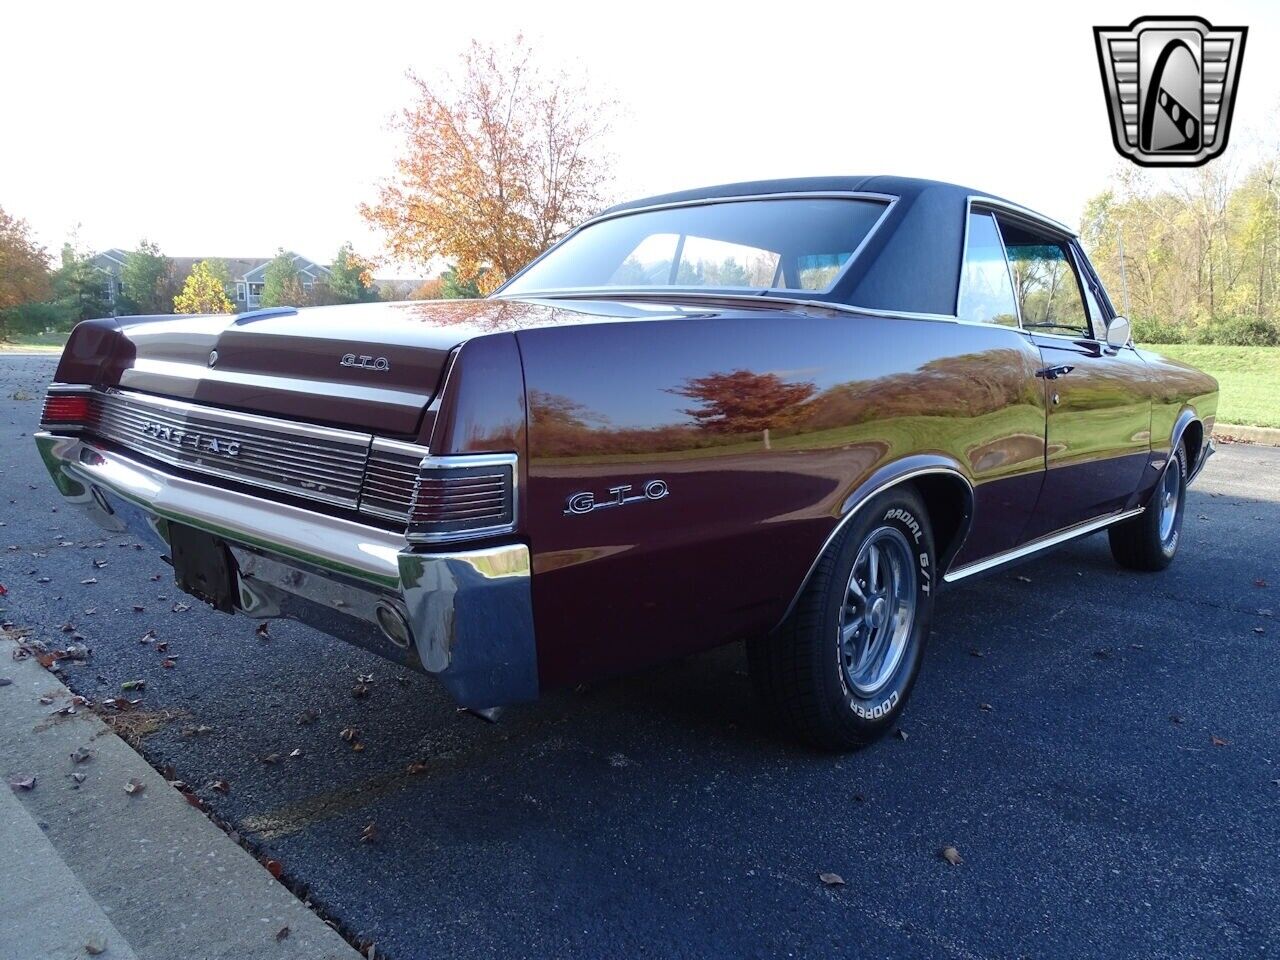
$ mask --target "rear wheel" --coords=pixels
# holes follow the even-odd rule
[[[1170,458],[1146,508],[1142,514],[1109,528],[1110,544],[1114,559],[1121,565],[1133,569],[1148,571],[1164,570],[1172,561],[1177,551],[1184,512],[1188,469],[1186,448],[1180,443]]]
[[[874,498],[825,551],[789,619],[776,633],[748,644],[749,665],[758,690],[786,725],[807,741],[828,749],[850,750],[871,742],[890,730],[904,706],[919,669],[932,611],[934,545],[924,506],[913,489],[901,486]]]

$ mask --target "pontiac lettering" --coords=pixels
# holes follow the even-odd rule
[[[145,421],[143,429],[145,434],[152,438],[179,448],[188,449],[198,453],[206,453],[228,457],[235,457],[239,455],[241,445],[239,441],[232,441],[209,435],[185,430],[183,428],[152,421]]]

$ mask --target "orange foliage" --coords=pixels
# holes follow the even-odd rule
[[[31,236],[29,224],[24,220],[11,217],[0,207],[0,309],[45,299],[50,293],[47,255]]]
[[[409,73],[417,89],[417,101],[397,120],[406,142],[394,177],[380,185],[377,203],[361,205],[362,215],[385,231],[387,246],[396,259],[425,262],[437,257],[455,264],[460,282],[477,279],[482,293],[490,292],[579,222],[598,211],[611,174],[611,162],[600,146],[615,105],[591,96],[585,83],[562,73],[546,74],[538,70],[532,50],[518,34],[509,49],[473,43],[462,58],[463,72],[458,82],[429,82]]]
[[[434,300],[441,299],[442,294],[443,282],[441,278],[437,276],[426,280],[413,290],[409,297],[410,300]]]

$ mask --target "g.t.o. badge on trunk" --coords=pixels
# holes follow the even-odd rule
[[[1114,145],[1121,154],[1143,166],[1198,166],[1221,154],[1226,147],[1247,27],[1216,27],[1197,17],[1143,17],[1124,27],[1094,27],[1105,94],[1111,116]]]

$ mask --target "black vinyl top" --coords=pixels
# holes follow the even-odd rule
[[[897,198],[893,210],[871,237],[848,271],[824,299],[879,310],[952,315],[956,312],[956,299],[965,233],[965,219],[969,197],[976,196],[1009,203],[989,193],[950,183],[912,178],[878,175],[790,178],[717,185],[644,198],[613,206],[604,215],[657,205],[747,196],[823,192],[857,192],[881,194]]]

